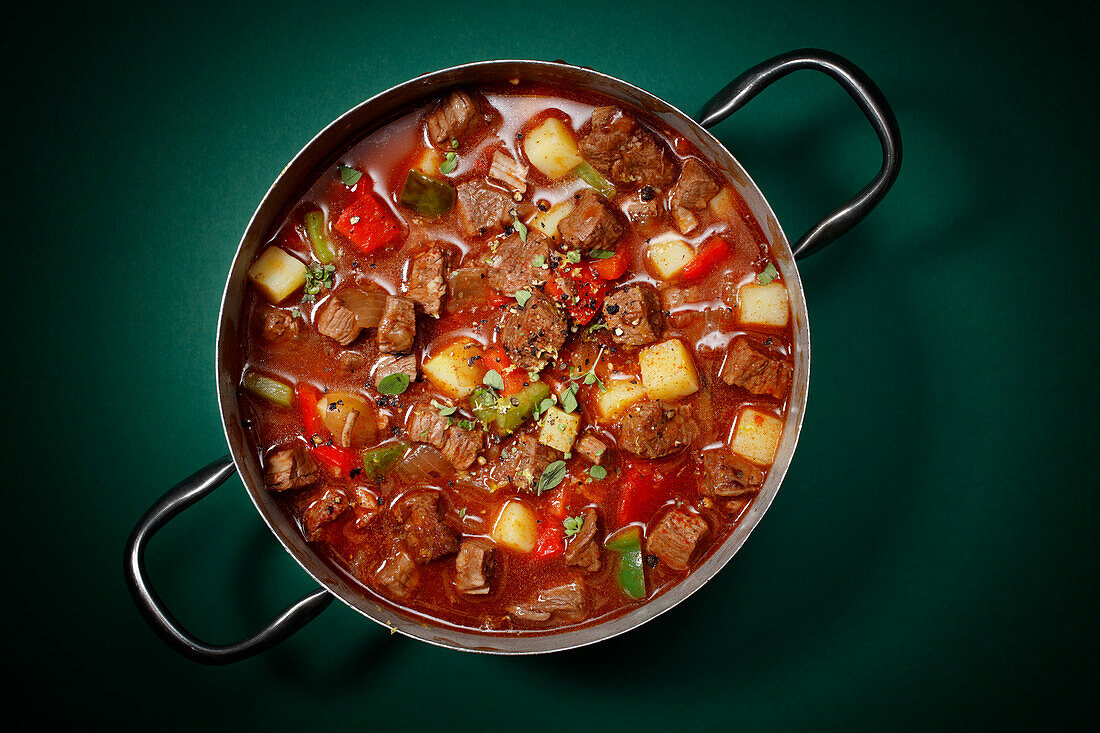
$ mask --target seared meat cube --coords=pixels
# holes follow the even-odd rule
[[[381,509],[379,505],[377,496],[363,486],[355,486],[352,490],[352,499],[350,503],[354,509],[355,521],[355,526],[360,529],[366,528],[373,520],[381,515]]]
[[[462,541],[455,563],[455,589],[460,593],[471,595],[484,595],[490,592],[490,580],[495,564],[496,547],[491,541],[479,538],[471,538]]]
[[[373,380],[376,387],[386,377],[396,373],[403,373],[408,376],[410,383],[415,382],[418,377],[418,371],[417,358],[415,354],[405,355],[384,355],[380,357],[374,366],[373,373]]]
[[[558,233],[563,243],[569,248],[580,250],[583,254],[594,250],[611,250],[622,235],[624,227],[618,218],[593,189],[585,189],[569,213],[558,223]]]
[[[353,311],[347,307],[339,297],[333,295],[325,303],[318,315],[316,326],[321,334],[333,339],[342,346],[346,346],[353,342],[362,330]]]
[[[741,387],[754,394],[765,394],[782,400],[787,394],[792,378],[793,368],[782,359],[772,355],[765,346],[748,337],[740,337],[735,340],[729,348],[720,373],[721,379],[729,385]]]
[[[726,449],[707,450],[702,454],[703,480],[698,483],[700,493],[709,496],[736,497],[755,493],[764,480],[764,473],[762,469],[743,457]]]
[[[668,456],[687,446],[699,436],[700,430],[692,414],[691,405],[674,405],[659,401],[638,402],[628,409],[623,419],[619,441],[623,449],[646,458],[654,459]]]
[[[644,285],[631,285],[612,294],[606,298],[603,308],[606,322],[613,339],[626,346],[639,347],[655,342],[660,336],[663,325],[663,316],[659,297],[653,289]]]
[[[336,519],[347,509],[349,504],[346,495],[338,489],[329,487],[308,505],[303,513],[307,541],[316,539],[324,525]]]
[[[499,181],[510,188],[522,194],[526,191],[526,180],[528,169],[505,152],[499,150],[494,153],[489,173],[489,178]]]
[[[663,221],[665,214],[665,209],[662,197],[651,186],[645,186],[636,194],[626,201],[625,210],[628,218],[638,226],[646,230],[653,230]]]
[[[393,506],[393,517],[401,525],[403,532],[403,540],[412,559],[418,564],[423,564],[458,551],[458,537],[452,529],[443,523],[439,507],[440,493],[433,491],[427,491],[405,496]]]
[[[664,189],[668,187],[676,173],[675,165],[669,152],[655,136],[638,123],[634,117],[615,107],[601,107],[593,111],[590,130],[580,139],[579,148],[582,156],[599,171],[614,182],[653,186]]]
[[[546,621],[555,613],[570,617],[578,617],[584,614],[585,602],[583,584],[581,580],[577,579],[540,591],[535,598],[526,603],[509,606],[508,611],[515,618],[527,621]]]
[[[422,306],[424,313],[435,316],[439,316],[442,299],[447,291],[447,273],[450,257],[446,250],[433,246],[427,251],[412,258],[409,268],[408,279],[406,286],[406,296]]]
[[[366,356],[358,351],[350,350],[341,351],[337,356],[337,361],[342,371],[349,373],[354,373],[363,367],[366,363]]]
[[[379,351],[385,353],[402,353],[411,351],[415,337],[415,304],[411,299],[392,295],[387,297],[383,314],[377,330],[376,338]]]
[[[291,339],[297,336],[300,330],[300,323],[297,318],[283,311],[275,310],[270,310],[264,316],[262,335],[265,341],[273,343],[286,339]]]
[[[389,555],[375,574],[375,581],[386,588],[394,595],[400,597],[406,597],[418,586],[419,574],[417,567],[404,544],[396,543]]]
[[[679,179],[671,190],[670,202],[673,208],[680,207],[694,211],[701,211],[720,190],[719,185],[700,161],[694,158],[688,158],[683,164]]]
[[[269,490],[276,492],[306,487],[316,482],[320,477],[317,464],[305,445],[296,444],[291,447],[276,451],[268,455],[265,460],[264,483]]]
[[[585,434],[580,438],[575,447],[575,452],[592,463],[598,465],[602,465],[606,459],[608,454],[608,448],[604,442],[589,434]]]
[[[568,334],[568,324],[564,315],[553,301],[536,289],[523,305],[511,308],[505,315],[500,328],[501,343],[515,365],[522,370],[537,371],[543,368],[547,362],[555,359]]]
[[[457,186],[457,200],[455,208],[460,218],[466,236],[486,236],[499,233],[503,230],[504,226],[512,221],[512,211],[515,206],[512,196],[507,192],[479,179],[463,182]]]
[[[535,436],[529,434],[519,435],[512,444],[502,452],[501,457],[505,470],[512,484],[519,489],[534,490],[545,469],[553,462],[561,459],[562,454],[555,449],[539,443]]]
[[[649,531],[646,540],[646,553],[658,556],[658,560],[677,570],[686,570],[700,540],[708,528],[706,521],[701,517],[680,509],[671,509],[661,519],[653,529]]]
[[[457,424],[451,424],[449,418],[439,414],[437,410],[427,403],[417,403],[410,410],[406,419],[406,430],[410,440],[429,444],[439,449],[453,466],[460,470],[465,470],[474,463],[483,444],[483,431],[477,428],[467,429]]]
[[[511,294],[518,290],[545,283],[550,273],[548,264],[550,255],[549,240],[531,229],[524,242],[517,232],[503,240],[493,249],[489,264],[488,275],[489,285],[503,293]]]
[[[428,115],[425,121],[428,137],[434,146],[450,148],[451,140],[460,138],[475,128],[479,120],[479,108],[472,96],[461,90],[457,90],[452,92],[446,101],[437,109]]]
[[[589,507],[585,512],[583,523],[580,531],[570,539],[564,554],[564,560],[567,565],[577,566],[589,572],[596,572],[601,568],[600,545],[595,539],[598,529],[598,517],[595,509]]]

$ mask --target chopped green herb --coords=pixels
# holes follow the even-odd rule
[[[574,412],[578,406],[576,395],[578,385],[574,384],[562,391],[561,400],[562,409],[568,413]]]
[[[458,515],[461,519],[465,519],[465,518],[467,514],[467,507],[463,507],[458,510]]]
[[[567,517],[563,522],[563,526],[565,530],[565,536],[570,537],[580,532],[583,526],[584,518],[584,514],[573,517]]]
[[[440,172],[448,175],[456,169],[458,164],[457,152],[449,151],[445,155],[445,160],[440,166]]]
[[[607,259],[614,256],[616,252],[606,250],[596,249],[589,252],[589,256],[594,259]]]
[[[452,138],[450,144],[452,148],[452,149],[457,150],[459,146],[459,142],[456,138]]]
[[[383,378],[378,384],[377,389],[381,394],[392,395],[398,395],[403,393],[408,387],[410,383],[409,376],[402,372],[396,372]]]
[[[301,310],[297,307],[291,308],[291,315],[295,318],[301,318],[302,314]]]
[[[450,416],[457,410],[457,406],[449,406],[432,399],[431,405],[437,409],[440,416]]]
[[[545,257],[543,255],[539,255],[532,260],[532,265],[537,268],[543,267],[546,263]]]
[[[600,330],[608,330],[609,326],[605,323],[596,323],[591,326],[587,329],[587,334],[592,334]]]
[[[502,376],[495,370],[489,370],[485,375],[482,383],[489,387],[499,390],[503,390],[504,384]]]
[[[331,264],[326,265],[322,265],[318,263],[311,263],[307,268],[305,275],[306,281],[304,289],[303,302],[312,303],[323,288],[331,288],[333,284],[333,277],[335,270],[335,266]]]
[[[471,430],[475,427],[473,421],[466,419],[462,419],[457,422],[460,428],[467,430]]]
[[[341,165],[338,168],[343,184],[349,187],[356,185],[362,177],[363,174],[360,171]]]
[[[514,296],[516,300],[521,307],[525,305],[528,300],[532,297],[532,293],[528,290],[522,289],[515,292]]]
[[[559,460],[548,465],[541,475],[536,488],[536,494],[539,495],[558,486],[565,477],[566,469],[566,462]]]
[[[518,217],[513,214],[513,224],[520,237],[521,241],[526,242],[528,234],[528,228]]]
[[[607,477],[607,470],[603,466],[597,465],[592,465],[589,470],[589,474],[593,480],[601,480]]]
[[[581,259],[580,251],[572,250],[566,253],[566,258],[568,262],[573,263],[579,263]]]
[[[778,273],[774,265],[770,261],[763,271],[756,276],[757,280],[762,284],[769,284],[774,280]]]

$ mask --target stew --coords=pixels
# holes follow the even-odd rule
[[[454,91],[371,132],[320,177],[280,225],[250,267],[241,341],[240,400],[244,424],[261,457],[265,485],[319,554],[369,592],[419,618],[492,633],[565,628],[629,611],[682,581],[728,536],[761,490],[782,434],[794,369],[787,291],[761,229],[731,184],[690,143],[641,112],[606,98],[518,82],[507,85]]]

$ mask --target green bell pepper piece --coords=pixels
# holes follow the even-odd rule
[[[614,185],[608,181],[595,169],[588,162],[581,162],[572,169],[572,174],[580,178],[600,194],[606,198],[610,199],[614,197],[616,193],[616,189]]]
[[[516,429],[534,410],[539,403],[550,396],[549,386],[542,382],[534,382],[512,395],[498,397],[495,391],[484,387],[476,389],[469,398],[470,409],[485,426],[495,425],[498,432],[507,433]]]
[[[450,211],[455,203],[456,195],[455,188],[448,183],[426,175],[416,170],[410,170],[406,178],[399,197],[399,202],[404,206],[411,209],[424,216],[433,217],[440,216]]]
[[[308,212],[304,217],[304,223],[311,248],[317,260],[323,264],[329,264],[334,260],[335,256],[332,246],[325,229],[325,214],[320,210]]]
[[[291,407],[293,396],[293,391],[291,387],[277,380],[250,371],[243,376],[242,387],[248,391],[280,406]]]
[[[646,598],[646,589],[641,542],[641,528],[635,525],[626,528],[614,534],[605,541],[605,547],[617,553],[616,564],[616,576],[619,587],[630,598],[637,600]]]
[[[369,479],[386,473],[398,460],[404,456],[409,446],[402,441],[390,444],[386,444],[362,451],[363,463],[363,476]]]

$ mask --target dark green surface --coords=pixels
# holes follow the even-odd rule
[[[925,3],[908,10],[883,2],[694,4],[637,1],[581,13],[557,3],[456,10],[423,4],[271,5],[262,10],[157,10],[155,4],[9,19],[9,162],[11,323],[18,348],[9,350],[9,481],[5,494],[7,587],[17,614],[6,648],[16,678],[14,716],[56,716],[94,727],[385,730],[405,722],[431,729],[616,730],[651,724],[666,729],[1012,728],[1083,720],[1095,683],[1096,513],[1092,411],[1096,404],[1095,105],[1094,24],[1047,3],[1026,11],[1000,3]],[[689,602],[630,635],[582,651],[538,658],[500,659],[448,652],[386,633],[348,609],[335,605],[283,647],[230,668],[204,668],[172,654],[137,617],[121,578],[121,547],[136,518],[169,486],[224,451],[211,380],[215,318],[226,268],[240,234],[271,179],[313,133],[361,99],[423,71],[493,57],[563,58],[623,77],[692,112],[741,70],[779,52],[806,46],[830,48],[860,63],[887,93],[903,128],[906,162],[897,186],[864,226],[802,265],[813,330],[814,364],[809,406],[799,450],[777,502],[737,559]],[[235,479],[161,533],[149,554],[150,568],[169,603],[197,634],[223,642],[247,633],[311,584],[271,538]],[[717,130],[765,191],[792,238],[868,179],[878,163],[873,136],[845,94],[813,75],[785,80]]]

